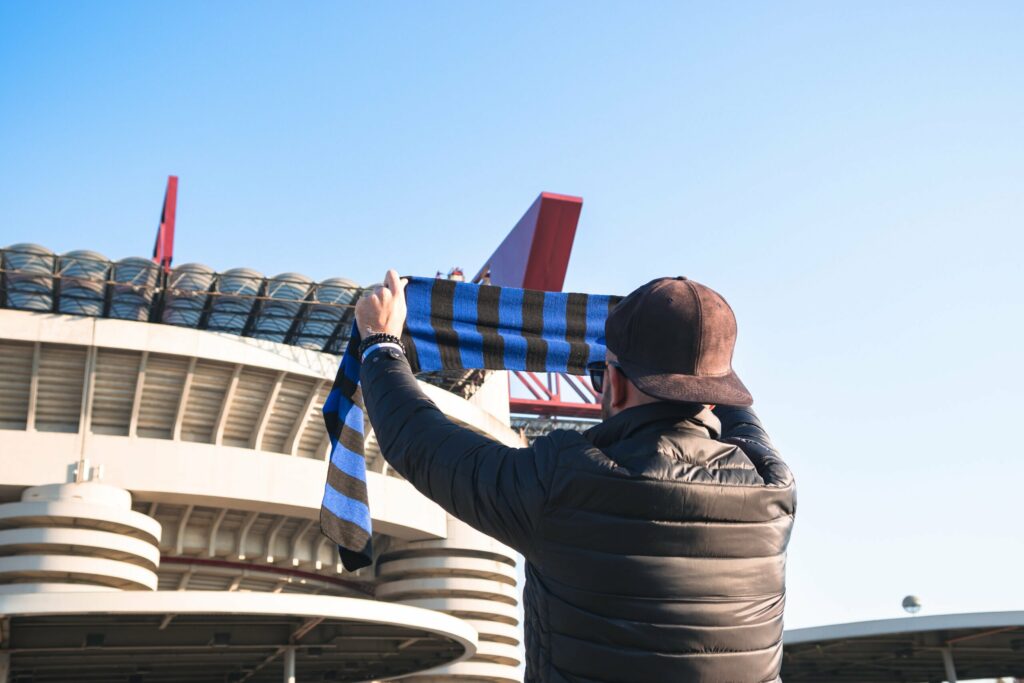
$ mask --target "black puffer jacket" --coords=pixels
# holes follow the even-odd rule
[[[512,449],[450,422],[419,389],[400,352],[382,348],[364,362],[361,379],[367,411],[386,460],[424,494],[462,520],[521,552],[526,557],[525,622],[528,682],[750,682],[777,681],[781,664],[786,550],[795,511],[795,489],[791,473],[772,448],[755,415],[744,409],[697,410],[677,404],[659,403],[629,409],[583,434],[557,430],[528,448]]]

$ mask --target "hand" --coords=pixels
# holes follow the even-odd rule
[[[363,340],[372,334],[384,333],[398,337],[402,335],[407,313],[404,289],[408,281],[399,277],[394,269],[387,271],[384,284],[374,288],[358,301],[355,308],[355,315],[358,328]]]

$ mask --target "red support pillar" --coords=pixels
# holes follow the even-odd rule
[[[582,198],[545,192],[538,197],[499,246],[473,280],[496,285],[545,291],[562,291],[582,205]],[[514,377],[534,398],[517,398],[510,395],[511,412],[548,416],[596,418],[600,416],[600,401],[587,379],[549,374],[515,372],[509,374],[510,382]],[[565,401],[560,393],[563,384],[572,389],[580,401]]]
[[[165,272],[169,271],[173,258],[173,253],[178,177],[171,174],[168,179],[158,232],[153,252],[153,261],[161,265]]]
[[[477,282],[486,281],[494,285],[548,291],[561,291],[564,281],[582,207],[583,198],[544,192],[539,196],[506,237],[473,280]]]

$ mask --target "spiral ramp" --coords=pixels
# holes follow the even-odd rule
[[[403,679],[420,683],[436,683],[458,681],[484,681],[496,683],[511,683],[521,681],[521,633],[515,552],[449,515],[447,538],[442,540],[412,541],[394,545],[377,559],[377,598],[445,613],[468,622],[479,634],[477,653],[472,658]]]
[[[23,492],[21,501],[0,505],[0,594],[56,592],[117,591],[151,591],[157,589],[161,527],[156,520],[131,509],[131,495],[123,489],[95,482],[32,486]]]

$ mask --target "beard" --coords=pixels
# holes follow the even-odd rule
[[[601,394],[601,416],[602,420],[606,420],[612,417],[611,408],[611,398],[610,396],[611,392],[607,390],[609,387],[605,387],[606,391]]]

